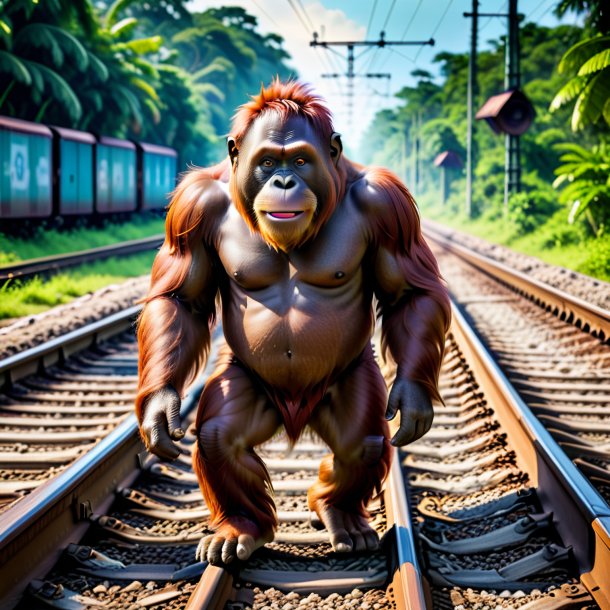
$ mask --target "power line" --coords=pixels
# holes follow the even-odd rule
[[[305,21],[297,9],[294,3],[294,0],[287,0],[293,11],[301,23],[308,35],[308,36],[311,35],[311,31],[312,31],[305,22]]]
[[[315,27],[312,21],[309,16],[307,11],[301,0],[297,0],[298,3],[302,11],[310,25],[312,31],[315,31]]]
[[[454,0],[449,0],[449,1],[445,9],[431,35],[430,38],[433,39],[436,33],[440,27],[446,16]],[[420,54],[423,49],[423,45],[418,51],[414,57],[414,61],[416,61]]]
[[[382,31],[385,31],[387,25],[396,3],[396,0],[393,0],[387,15],[384,23],[382,27]]]
[[[478,29],[479,33],[480,34],[494,19],[499,17],[499,15],[495,16],[492,16],[488,17],[487,21]],[[506,11],[508,7],[508,0],[505,0],[500,9],[499,8],[499,13],[502,13]]]
[[[353,109],[354,77],[355,77],[354,66],[355,59],[354,52],[356,46],[384,48],[394,46],[403,46],[434,45],[434,39],[430,39],[426,41],[399,41],[395,40],[391,41],[386,40],[384,32],[382,30],[378,40],[358,40],[336,41],[318,40],[318,34],[314,31],[313,38],[309,45],[314,47],[321,46],[327,49],[336,46],[342,46],[347,47],[347,59],[348,65],[346,75],[348,79],[347,87],[348,95],[347,107],[351,117]]]
[[[525,16],[525,20],[529,19],[531,15],[537,11],[547,0],[541,0],[532,11],[531,11]],[[553,4],[555,4],[554,0],[553,0]]]
[[[365,39],[368,38],[369,33],[373,18],[376,8],[378,0],[374,0],[374,2],[370,16],[365,34]]]
[[[406,59],[412,63],[415,63],[414,59],[397,50],[398,49],[389,48],[389,50],[393,53],[397,54],[405,59]]]
[[[404,40],[408,31],[414,20],[423,2],[423,0],[419,0],[419,1],[406,27],[405,28],[401,37],[401,40]]]
[[[252,0],[253,2],[262,13],[279,29],[277,30],[281,30],[281,26],[275,20],[257,1],[258,0]]]

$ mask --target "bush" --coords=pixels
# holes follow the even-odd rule
[[[588,251],[589,255],[581,267],[581,272],[603,279],[610,280],[610,236],[603,236],[596,239],[589,240],[588,245]]]

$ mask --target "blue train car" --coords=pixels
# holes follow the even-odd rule
[[[51,127],[54,134],[53,148],[56,165],[54,180],[54,214],[59,216],[90,215],[94,210],[94,180],[93,167],[94,147],[97,141],[92,134],[65,128]]]
[[[137,204],[137,191],[136,178],[137,174],[136,157],[136,147],[133,142],[102,136],[97,139],[95,158],[95,209],[98,214],[105,214],[135,211]]]
[[[48,127],[38,124],[7,117],[0,117],[0,220],[49,217],[52,213],[52,164],[53,160],[52,145],[52,132]]]
[[[177,159],[177,154],[174,149],[167,147],[145,143],[138,143],[139,209],[144,210],[160,209],[166,206],[168,202],[167,196],[175,187]]]

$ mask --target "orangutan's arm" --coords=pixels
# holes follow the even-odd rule
[[[214,276],[211,258],[210,229],[219,204],[225,196],[219,188],[198,171],[189,173],[178,187],[169,209],[166,225],[166,239],[153,264],[150,289],[138,325],[139,361],[139,383],[136,401],[136,413],[141,426],[142,437],[150,451],[164,458],[172,459],[178,456],[179,451],[172,441],[182,438],[179,415],[181,397],[205,361],[210,344],[210,327],[215,317],[215,298],[217,290],[217,280]]]
[[[373,233],[372,239],[375,249],[375,291],[379,303],[378,312],[382,319],[382,348],[384,356],[389,352],[397,365],[397,374],[389,397],[386,417],[391,420],[399,409],[401,413],[400,428],[392,440],[393,445],[402,446],[419,438],[430,428],[433,418],[432,399],[440,400],[438,389],[438,379],[450,317],[450,308],[447,292],[441,280],[436,260],[421,235],[419,216],[414,201],[405,186],[389,171],[378,169],[369,173],[361,196],[365,197]]]

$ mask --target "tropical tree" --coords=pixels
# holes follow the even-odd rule
[[[571,224],[579,217],[584,214],[595,235],[601,235],[610,217],[610,151],[604,142],[589,150],[577,144],[571,143],[565,143],[557,146],[563,152],[561,159],[562,164],[556,170],[557,178],[554,183],[555,188],[561,188],[560,200],[571,208],[568,219]]]
[[[581,41],[570,48],[563,57],[559,65],[559,73],[576,73],[557,94],[550,105],[551,112],[575,101],[572,115],[571,126],[573,131],[583,130],[586,126],[595,124],[603,118],[606,124],[610,127],[610,35],[600,34]]]
[[[91,56],[81,42],[69,31],[68,26],[77,23],[82,32],[90,33],[94,28],[95,20],[92,6],[88,0],[69,1],[65,0],[53,0],[40,4],[35,0],[6,0],[0,7],[0,71],[8,85],[0,93],[0,112],[41,121],[49,107],[55,102],[72,121],[78,121],[82,114],[82,106],[74,89],[65,78],[64,72],[67,67],[81,75],[89,69]]]

